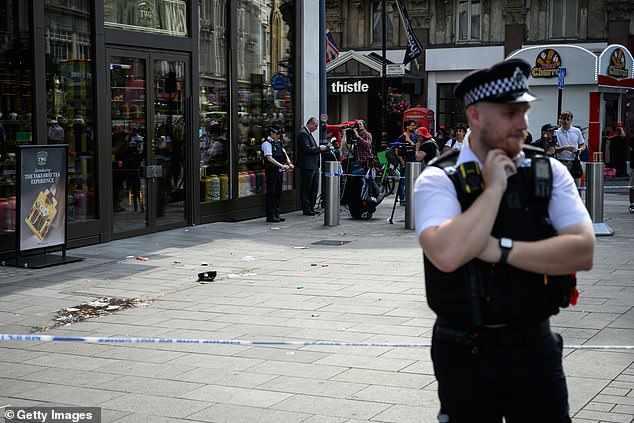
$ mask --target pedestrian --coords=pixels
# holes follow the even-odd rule
[[[613,135],[608,136],[610,153],[610,160],[612,167],[616,169],[616,177],[623,177],[627,176],[626,166],[627,156],[627,138],[622,123],[617,123]]]
[[[541,137],[534,141],[529,144],[543,150],[546,155],[550,157],[554,157],[556,140],[554,137],[554,132],[557,128],[556,126],[548,123],[541,126]]]
[[[312,134],[319,126],[319,122],[315,117],[311,117],[303,127],[298,131],[297,140],[298,151],[297,160],[297,164],[300,169],[300,198],[304,216],[316,216],[315,207],[318,189],[319,165],[320,153],[326,150],[327,146],[318,144]]]
[[[265,157],[266,193],[266,221],[275,223],[287,220],[280,216],[280,204],[283,181],[283,174],[286,170],[295,168],[281,142],[282,128],[274,123],[268,130],[269,134],[266,140],[262,144],[261,148]]]
[[[453,150],[458,151],[461,149],[467,132],[467,126],[461,123],[457,123],[455,130],[455,139],[449,139],[445,144],[443,149],[443,153]]]
[[[397,191],[397,195],[401,205],[405,206],[405,188],[406,182],[404,177],[405,175],[405,163],[408,162],[414,161],[415,146],[418,142],[418,139],[415,133],[416,125],[415,120],[406,120],[404,123],[404,127],[405,131],[396,139],[400,146],[395,149],[396,156],[399,162],[399,168],[400,178]]]
[[[567,390],[562,365],[562,338],[550,331],[549,317],[567,305],[576,289],[571,273],[593,267],[594,233],[590,217],[577,192],[573,179],[562,164],[544,156],[535,148],[523,145],[528,127],[527,114],[530,102],[536,99],[528,91],[529,63],[513,59],[470,74],[456,86],[455,97],[463,99],[471,133],[460,152],[453,152],[426,168],[416,182],[414,198],[416,229],[423,252],[427,301],[438,317],[433,329],[431,353],[441,405],[440,421],[480,423],[523,422],[570,422]]]
[[[374,156],[372,150],[373,143],[373,139],[372,134],[368,131],[367,126],[365,121],[360,119],[356,122],[355,127],[357,138],[357,148],[359,160],[365,165],[368,166],[368,160],[372,160]]]
[[[557,139],[557,146],[555,146],[555,151],[557,159],[564,164],[569,171],[573,171],[573,163],[575,160],[585,147],[585,142],[581,130],[573,126],[572,127],[573,114],[569,111],[565,111],[560,114],[560,128],[556,130],[554,134]],[[581,176],[575,177],[575,182],[579,187]]]
[[[418,139],[418,143],[416,145],[415,157],[415,161],[422,162],[426,164],[439,155],[438,146],[435,140],[429,132],[426,127],[419,127],[415,132]]]

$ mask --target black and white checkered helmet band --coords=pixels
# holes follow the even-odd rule
[[[475,87],[464,94],[464,100],[465,106],[487,99],[499,98],[514,93],[522,92],[523,93],[528,91],[528,79],[518,66],[512,76],[491,81]]]

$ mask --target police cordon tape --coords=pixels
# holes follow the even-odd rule
[[[20,341],[43,342],[76,342],[99,343],[147,343],[166,344],[170,343],[183,344],[206,344],[229,345],[244,345],[267,346],[283,345],[306,346],[329,346],[362,347],[431,347],[431,343],[381,343],[347,342],[309,341],[268,341],[246,340],[228,340],[161,338],[103,337],[78,337],[47,335],[32,335],[0,334],[0,341]],[[563,345],[567,349],[588,349],[611,350],[634,350],[634,345]]]
[[[604,190],[627,189],[634,189],[634,186],[628,186],[630,185],[626,186],[604,186]],[[577,190],[580,191],[588,190],[587,189],[587,187],[585,186],[577,186]]]
[[[352,174],[342,173],[322,172],[324,176],[329,177],[334,176],[357,177],[365,177],[365,174]],[[604,186],[604,190],[629,189],[634,189],[634,186],[627,185],[623,186],[617,185],[619,186]],[[405,176],[385,176],[377,175],[372,178],[377,179],[405,179]],[[587,186],[577,186],[576,188],[580,191],[587,190]]]

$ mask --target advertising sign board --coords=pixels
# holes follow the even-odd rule
[[[19,234],[18,240],[18,248],[20,252],[37,249],[64,245],[66,241],[66,213],[67,145],[30,145],[18,147],[18,203],[16,209],[16,229]]]

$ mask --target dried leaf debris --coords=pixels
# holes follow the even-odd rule
[[[134,307],[146,306],[154,302],[154,300],[144,300],[137,298],[127,298],[103,297],[92,301],[84,303],[71,307],[65,308],[58,310],[52,324],[41,328],[37,328],[37,331],[45,331],[53,328],[78,322],[88,319],[109,315],[113,312],[124,309]]]

